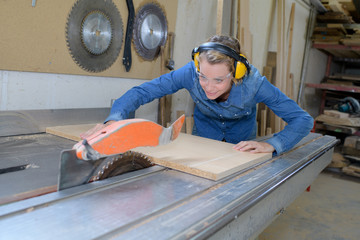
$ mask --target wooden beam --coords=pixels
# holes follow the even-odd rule
[[[172,97],[171,95],[167,95],[165,96],[164,96],[159,99],[158,116],[158,124],[163,125],[161,126],[166,127],[169,122],[171,122],[171,111]],[[165,64],[166,66],[165,59],[165,51],[164,46],[161,46],[160,51],[160,71],[161,75],[165,74],[166,73]]]
[[[222,33],[222,27],[223,11],[223,0],[218,0],[217,3],[217,18],[216,29],[216,33],[217,35],[221,35]]]
[[[285,92],[286,86],[285,76],[284,69],[286,69],[285,64],[286,66],[285,57],[285,22],[285,0],[278,0],[277,3],[277,56],[276,77],[275,86],[279,88],[282,92]],[[276,116],[275,121],[275,127],[274,131],[278,133],[281,129],[281,120],[280,118]]]
[[[293,75],[291,79],[290,73],[291,57],[292,50],[293,30],[294,25],[295,7],[295,3],[292,3],[290,15],[289,28],[288,48],[287,60],[286,65],[287,63],[286,72],[286,78],[287,82],[286,93],[289,98],[293,99]]]
[[[252,35],[250,31],[249,16],[250,8],[250,4],[249,0],[239,0],[238,3],[238,21],[239,19],[238,28],[238,35],[239,33],[238,40],[240,41],[241,51],[251,63],[252,59]]]
[[[192,134],[193,127],[194,123],[194,120],[192,116],[190,117],[186,117],[185,119],[185,123],[186,133],[188,134]]]
[[[267,119],[266,121],[267,115],[267,110],[265,109],[263,110],[261,110],[261,119],[260,132],[260,136],[265,136],[266,132],[266,127]]]

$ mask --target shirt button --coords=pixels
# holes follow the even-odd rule
[[[222,122],[223,126],[225,123],[226,122]]]

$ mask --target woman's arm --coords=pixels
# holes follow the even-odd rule
[[[115,101],[112,107],[110,114],[105,121],[114,120],[116,121],[128,118],[129,113],[134,111],[143,105],[163,96],[174,93],[180,89],[185,88],[190,88],[192,85],[195,72],[194,67],[192,62],[179,69],[163,75],[150,81],[134,87],[128,91],[122,96]]]
[[[275,149],[277,154],[280,154],[284,152],[289,150],[304,137],[308,135],[314,124],[314,119],[306,112],[298,106],[295,101],[289,98],[277,88],[270,83],[265,78],[256,94],[255,98],[258,102],[262,102],[266,104],[275,114],[284,120],[287,124],[283,130],[279,132],[274,134],[273,137],[264,142],[271,144]]]

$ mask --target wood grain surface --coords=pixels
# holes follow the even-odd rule
[[[180,134],[176,140],[169,144],[156,147],[141,147],[133,149],[134,151],[143,153],[152,157],[152,161],[156,164],[174,169],[202,177],[214,180],[218,180],[244,169],[248,168],[256,164],[266,161],[272,157],[272,153],[261,153],[255,154],[246,152],[242,152],[232,149],[233,144],[228,143],[186,134]]]
[[[151,157],[152,161],[156,164],[174,169],[191,174],[213,180],[219,180],[227,176],[265,161],[272,157],[272,153],[259,153],[255,154],[246,152],[242,152],[232,149],[233,144],[200,137],[184,133],[180,133],[179,137],[171,143],[155,147],[139,147],[131,150],[145,154]],[[47,132],[55,135],[76,141],[80,141],[80,134],[95,126],[97,124],[84,124],[82,125],[76,125],[60,126],[47,128]]]

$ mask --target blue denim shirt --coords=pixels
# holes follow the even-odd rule
[[[142,84],[131,89],[115,101],[110,114],[105,121],[126,119],[129,113],[135,110],[142,105],[184,88],[188,90],[195,103],[194,116],[194,125],[193,134],[196,135],[217,140],[224,140],[235,144],[244,140],[250,140],[255,138],[257,129],[256,124],[256,104],[262,102],[266,104],[272,111],[286,122],[287,126],[281,131],[266,141],[275,148],[275,154],[279,154],[289,150],[306,135],[308,134],[313,126],[313,118],[272,84],[263,76],[259,72],[255,67],[251,66],[251,70],[241,83],[232,86],[228,99],[223,102],[218,102],[208,99],[199,82],[194,64],[192,61],[181,68],[161,76],[148,82]]]

